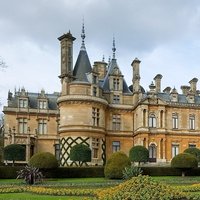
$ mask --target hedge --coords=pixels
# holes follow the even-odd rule
[[[60,167],[56,169],[48,169],[42,170],[42,171],[46,178],[82,178],[87,177],[85,178],[94,177],[92,178],[99,177],[104,177],[104,167],[99,166],[96,166],[92,167]],[[157,176],[180,176],[181,174],[181,170],[169,167],[141,167],[142,170],[144,175]],[[17,176],[17,171],[18,171],[24,167],[22,167],[17,166],[13,167],[9,166],[0,166],[0,179],[15,179]],[[190,170],[185,174],[188,176],[200,176],[200,168],[195,168]]]

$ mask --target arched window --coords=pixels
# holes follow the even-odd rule
[[[143,126],[146,127],[146,109],[144,109],[143,112]]]
[[[177,113],[173,113],[172,116],[172,128],[174,129],[178,129],[178,114]]]
[[[164,111],[162,109],[160,112],[160,127],[163,128],[163,115]]]
[[[156,162],[156,161],[157,155],[156,157],[157,152],[156,145],[155,144],[151,144],[149,147],[149,161],[152,162]]]
[[[156,118],[154,114],[150,114],[149,117],[149,127],[152,128],[156,128]]]
[[[189,118],[189,128],[190,130],[194,130],[195,128],[195,116],[194,115],[190,115]]]

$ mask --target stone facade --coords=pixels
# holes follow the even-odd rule
[[[200,148],[200,97],[199,92],[196,87],[198,79],[194,77],[187,85],[181,86],[182,94],[178,94],[177,90],[168,87],[161,91],[161,83],[162,75],[157,74],[146,92],[140,84],[140,62],[136,57],[129,68],[132,75],[132,85],[128,87],[115,58],[115,40],[113,40],[113,56],[109,63],[102,61],[95,61],[93,67],[91,66],[85,45],[85,34],[83,25],[82,36],[82,45],[75,65],[73,68],[73,43],[75,39],[70,32],[59,37],[61,49],[61,73],[59,77],[61,81],[61,93],[47,94],[43,91],[39,94],[26,92],[24,88],[14,93],[8,92],[8,105],[4,107],[5,120],[4,125],[4,141],[5,145],[16,143],[26,146],[26,163],[33,154],[39,151],[47,151],[53,153],[60,161],[60,165],[64,166],[76,164],[69,160],[70,148],[76,144],[82,143],[89,146],[92,151],[92,165],[103,165],[108,157],[114,152],[119,150],[124,152],[128,155],[130,148],[135,145],[142,145],[149,149],[150,155],[149,162],[163,162],[170,161],[172,157],[182,152],[189,147],[196,147]]]

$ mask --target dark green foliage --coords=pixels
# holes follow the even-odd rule
[[[115,179],[121,179],[123,177],[123,173],[122,172],[125,167],[130,167],[131,165],[131,163],[128,157],[125,153],[121,152],[116,152],[111,155],[111,156],[107,161],[105,166],[104,173],[106,178]]]
[[[187,153],[183,153],[179,154],[172,159],[171,163],[171,167],[178,168],[178,169],[182,169],[182,176],[185,176],[185,171],[188,169],[194,168],[198,166],[198,162],[195,156],[192,155]]]
[[[142,174],[142,171],[140,167],[135,166],[131,166],[129,167],[125,167],[123,171],[122,170],[123,175],[123,179],[127,180],[133,178],[131,177],[135,177],[138,176]]]
[[[147,162],[149,158],[149,153],[148,149],[147,149],[143,146],[137,145],[139,146],[135,146],[130,149],[129,153],[129,157],[132,162],[138,162],[140,164],[142,162]]]
[[[40,152],[35,154],[34,154],[29,161],[29,166],[35,167],[38,168],[46,169],[57,168],[58,166],[58,162],[55,156],[52,154],[48,152]]]
[[[184,153],[188,153],[194,155],[197,159],[199,163],[200,161],[200,149],[193,147],[194,148],[189,148],[185,149]]]
[[[12,144],[10,145],[6,145],[8,146],[4,147],[4,160],[8,160],[13,162],[13,167],[15,162],[16,161],[20,161],[25,160],[25,148],[22,146],[18,144]]]
[[[76,145],[71,148],[70,155],[70,160],[79,162],[79,166],[82,166],[84,162],[86,164],[87,162],[91,162],[91,149],[87,146],[83,144],[78,144]]]
[[[38,168],[27,166],[24,167],[24,168],[17,172],[18,174],[17,179],[24,179],[24,180],[27,184],[32,185],[36,183],[37,182],[41,182],[43,177],[42,173],[40,172]]]

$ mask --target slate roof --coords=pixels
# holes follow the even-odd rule
[[[117,60],[113,58],[110,63],[108,67],[108,71],[105,78],[103,83],[102,86],[102,87],[105,92],[109,92],[110,91],[109,84],[109,76],[113,74],[114,70],[114,69],[118,69],[121,72],[118,66],[117,61]],[[123,93],[132,94],[128,87],[126,82],[124,78],[123,79]]]
[[[27,93],[28,101],[28,107],[31,109],[38,109],[38,99],[40,99],[39,94],[37,93]],[[59,93],[55,93],[51,94],[45,94],[45,95],[48,100],[48,109],[52,110],[56,110],[58,109],[57,104],[57,99],[59,95]],[[10,98],[9,100],[8,107],[17,108],[18,106],[18,101],[20,97],[21,96],[19,96],[15,94],[15,95]]]
[[[73,72],[73,76],[75,76],[75,81],[79,81],[88,82],[88,80],[86,74],[87,73],[91,72],[92,70],[92,69],[89,59],[88,55],[86,50],[80,50],[75,66]]]

